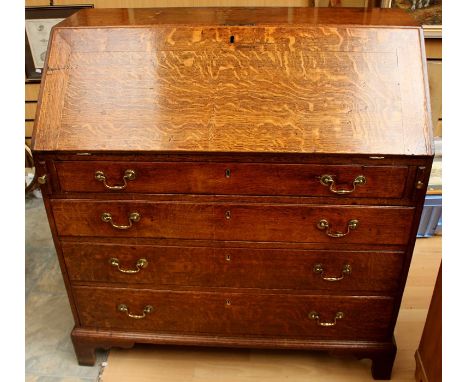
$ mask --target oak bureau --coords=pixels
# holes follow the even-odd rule
[[[52,33],[34,130],[33,148],[46,209],[75,322],[72,337],[79,364],[93,365],[95,348],[130,347],[137,343],[320,350],[371,359],[374,379],[390,379],[396,351],[393,332],[410,263],[433,156],[430,112],[422,33],[403,11],[385,10],[290,8],[170,8],[166,9],[84,9],[59,24]]]

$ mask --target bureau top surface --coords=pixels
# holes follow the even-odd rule
[[[234,152],[409,155],[432,155],[432,145],[422,35],[406,14],[390,10],[287,8],[173,8],[169,9],[83,9],[53,29],[42,85],[33,138],[33,149],[37,151],[150,152]]]

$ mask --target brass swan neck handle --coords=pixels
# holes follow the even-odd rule
[[[324,271],[322,264],[315,264],[313,269],[314,273],[320,274],[323,280],[332,282],[337,281],[344,279],[344,277],[350,275],[351,273],[351,267],[348,263],[343,266],[341,276],[335,277],[327,277],[323,275]]]
[[[115,258],[108,259],[110,264],[115,267],[121,272],[127,274],[134,274],[140,272],[140,270],[147,267],[148,266],[148,262],[145,258],[138,259],[135,265],[135,269],[123,269],[120,267],[120,263],[119,259]]]
[[[311,311],[308,316],[310,320],[315,320],[318,326],[327,327],[331,327],[336,325],[337,324],[337,320],[343,319],[344,317],[344,313],[342,312],[338,312],[335,314],[334,321],[332,322],[324,322],[320,321],[320,314],[314,311]]]
[[[124,230],[132,228],[133,222],[138,222],[140,219],[140,214],[137,212],[133,212],[128,215],[128,219],[129,223],[128,225],[119,225],[114,223],[113,220],[112,214],[108,212],[105,212],[101,214],[101,219],[103,222],[110,223],[112,227],[117,229]]]
[[[116,185],[112,186],[107,184],[107,180],[105,175],[103,171],[99,170],[95,172],[95,179],[98,181],[102,182],[107,189],[112,190],[122,190],[126,188],[127,186],[127,180],[131,181],[135,179],[136,175],[135,171],[131,169],[126,169],[122,178],[123,178],[123,184],[121,185]]]
[[[321,230],[326,230],[326,234],[331,237],[336,238],[340,238],[346,236],[350,233],[351,230],[356,230],[360,222],[356,219],[352,219],[348,221],[347,226],[347,231],[345,232],[341,232],[337,231],[335,232],[331,231],[331,226],[329,222],[325,219],[321,219],[317,224],[317,228]]]
[[[117,308],[118,311],[126,313],[127,316],[134,319],[142,319],[146,317],[146,315],[152,313],[155,309],[150,305],[145,306],[141,315],[134,314],[130,313],[128,306],[124,304],[119,304]]]
[[[352,189],[337,189],[336,186],[335,176],[326,174],[319,177],[321,184],[329,187],[329,190],[333,193],[341,195],[353,193],[356,189],[356,186],[360,186],[365,185],[367,181],[365,175],[360,175],[356,176],[352,184]]]

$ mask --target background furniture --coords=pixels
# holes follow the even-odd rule
[[[416,369],[415,376],[418,382],[438,382],[442,381],[442,264],[439,270],[424,329],[419,347],[415,354],[416,364]]]

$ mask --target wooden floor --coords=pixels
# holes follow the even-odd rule
[[[272,382],[278,381],[311,382],[372,381],[369,360],[358,361],[352,357],[333,357],[322,353],[281,351],[266,351],[186,348],[151,346],[137,346],[130,350],[112,349],[109,355],[108,364],[103,370],[102,382],[136,381],[141,382],[257,382],[265,381]],[[418,239],[395,332],[398,350],[393,372],[392,381],[397,382],[415,381],[414,376],[415,365],[414,354],[418,346],[427,313],[441,258],[441,237]]]

